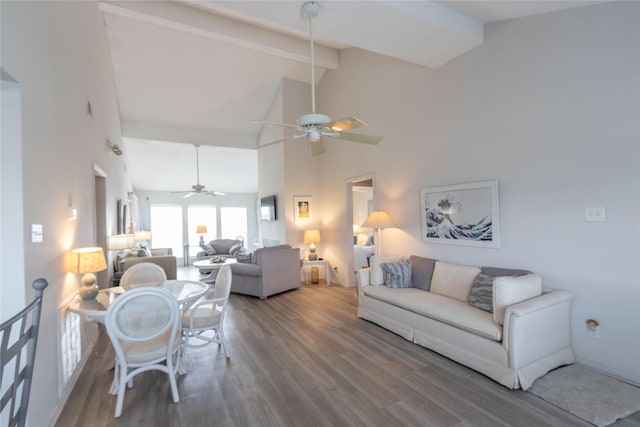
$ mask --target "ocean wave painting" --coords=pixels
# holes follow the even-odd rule
[[[434,187],[422,190],[422,207],[423,241],[430,242],[459,244],[475,246],[499,247],[497,228],[498,212],[498,194],[497,181],[484,182],[442,187]]]

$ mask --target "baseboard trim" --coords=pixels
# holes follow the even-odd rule
[[[631,373],[618,370],[591,360],[586,359],[578,357],[576,357],[576,362],[592,368],[622,381],[636,386],[640,387],[640,376],[635,375]]]

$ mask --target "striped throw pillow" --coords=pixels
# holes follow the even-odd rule
[[[383,263],[382,266],[385,285],[390,288],[405,288],[412,287],[411,277],[412,279],[412,262],[409,258],[409,260],[387,263]]]

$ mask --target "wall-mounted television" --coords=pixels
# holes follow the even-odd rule
[[[277,219],[276,208],[276,195],[271,195],[269,196],[265,196],[260,199],[260,219],[264,221],[274,221]]]

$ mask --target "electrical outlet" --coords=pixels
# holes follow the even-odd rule
[[[604,222],[606,218],[605,219],[606,214],[606,210],[604,206],[597,206],[593,207],[585,207],[585,221],[590,222]]]
[[[590,337],[598,339],[600,338],[600,330],[599,326],[594,326],[596,327],[588,328],[588,333]]]

